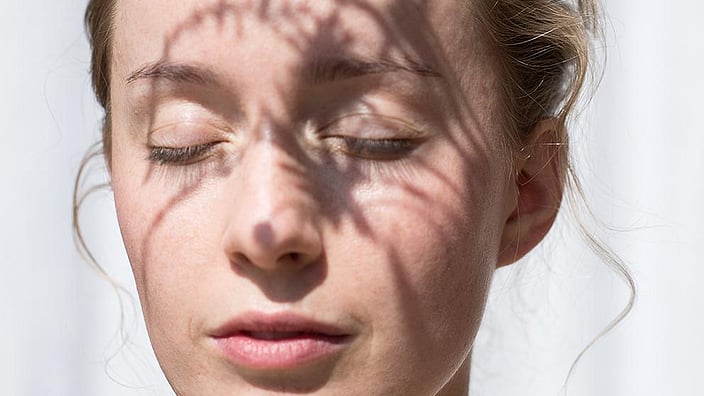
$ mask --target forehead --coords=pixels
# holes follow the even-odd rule
[[[278,62],[288,59],[293,63],[308,56],[341,51],[366,57],[409,57],[431,62],[439,46],[437,33],[459,23],[458,16],[459,1],[423,0],[200,0],[174,2],[170,0],[119,0],[116,4],[114,44],[115,56],[120,66],[133,69],[144,63],[165,59],[233,62],[235,59],[221,59],[228,56],[235,56],[238,66],[272,57],[274,51]]]

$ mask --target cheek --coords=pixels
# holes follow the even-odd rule
[[[369,365],[389,366],[392,361],[398,368],[398,375],[412,375],[419,372],[428,372],[427,386],[437,385],[438,378],[455,371],[467,356],[480,322],[497,255],[501,220],[500,205],[495,205],[500,189],[495,186],[497,178],[481,162],[467,167],[461,159],[446,155],[442,167],[429,167],[404,183],[381,183],[384,187],[357,191],[352,204],[361,208],[359,221],[351,223],[330,247],[330,262],[354,263],[353,268],[331,268],[330,280],[345,279],[335,288],[344,300],[353,301],[373,325],[374,341],[369,359]],[[459,177],[444,178],[437,175],[455,175]],[[460,177],[472,173],[471,178]]]
[[[157,169],[151,167],[137,149],[118,137],[113,143],[112,182],[119,225],[134,276],[147,325],[152,328],[158,322],[169,322],[187,314],[191,300],[198,295],[194,275],[195,258],[200,257],[202,262],[206,253],[213,251],[212,237],[206,234],[217,230],[200,226],[204,222],[191,220],[205,218],[204,206],[192,204],[195,192],[185,188],[174,188],[167,178],[162,177]],[[172,323],[183,323],[182,319]]]
[[[154,177],[147,183],[148,170],[142,157],[129,151],[121,152],[119,140],[113,152],[113,187],[119,223],[125,246],[133,272],[145,321],[153,349],[162,368],[170,380],[179,383],[193,381],[199,383],[194,376],[196,372],[204,376],[212,371],[199,346],[193,326],[193,320],[199,318],[227,293],[216,293],[223,290],[213,287],[213,278],[223,278],[214,263],[222,263],[216,253],[221,252],[216,245],[220,231],[209,208],[198,198],[209,194],[204,187],[197,191],[174,189],[165,178]],[[227,263],[220,268],[227,274]],[[183,356],[190,356],[186,363]],[[225,378],[220,383],[226,383]]]

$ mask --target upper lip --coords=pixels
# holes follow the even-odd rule
[[[237,316],[218,327],[210,335],[215,338],[225,338],[245,333],[305,333],[331,337],[340,337],[352,335],[349,332],[333,324],[321,322],[305,316],[289,312],[283,312],[271,314],[258,312],[248,312]]]

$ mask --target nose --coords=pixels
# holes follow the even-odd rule
[[[315,195],[310,186],[315,184],[309,180],[301,161],[297,161],[283,146],[267,139],[254,143],[244,154],[239,171],[233,175],[232,185],[232,212],[226,228],[224,245],[227,253],[233,263],[238,266],[258,269],[267,273],[299,271],[320,260],[322,253],[322,242],[317,219]]]

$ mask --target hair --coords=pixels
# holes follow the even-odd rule
[[[116,0],[90,0],[85,13],[85,25],[91,50],[91,65],[90,69],[93,89],[98,102],[106,113],[102,122],[102,151],[106,158],[108,166],[110,165],[111,154],[111,119],[110,86],[113,26]]]
[[[573,116],[593,68],[594,49],[591,44],[602,39],[598,0],[462,0],[474,11],[498,63],[502,90],[500,95],[508,145],[516,155],[529,155],[532,128],[539,122],[548,119],[554,122],[553,133],[555,152],[562,169],[566,170],[563,181],[575,202],[583,201],[583,193],[578,180],[569,162],[567,124]],[[105,272],[92,258],[81,235],[77,213],[83,197],[78,194],[79,183],[89,160],[102,153],[109,169],[111,158],[111,123],[110,86],[113,25],[116,0],[89,0],[85,15],[85,24],[92,53],[90,69],[94,93],[105,113],[102,123],[102,144],[97,144],[85,157],[78,174],[74,196],[74,232],[80,248],[104,276]],[[578,213],[574,212],[581,235],[589,247],[625,281],[631,293],[625,308],[579,355],[570,369],[568,379],[586,350],[619,323],[631,310],[635,297],[635,282],[619,257],[587,230]],[[596,86],[597,78],[592,80]]]
[[[572,114],[586,80],[590,64],[590,39],[593,34],[599,34],[599,14],[597,0],[576,0],[576,4],[565,0],[477,0],[478,5],[469,0],[463,0],[479,11],[478,19],[483,26],[487,35],[496,49],[495,53],[501,66],[500,75],[503,81],[502,104],[506,113],[507,136],[512,147],[520,147],[529,139],[532,128],[538,121],[548,118],[555,118],[556,134],[563,139],[568,117]],[[86,9],[85,24],[91,49],[91,67],[92,85],[96,98],[105,112],[102,128],[102,148],[109,166],[111,147],[111,124],[110,87],[113,24],[116,0],[90,0]]]

